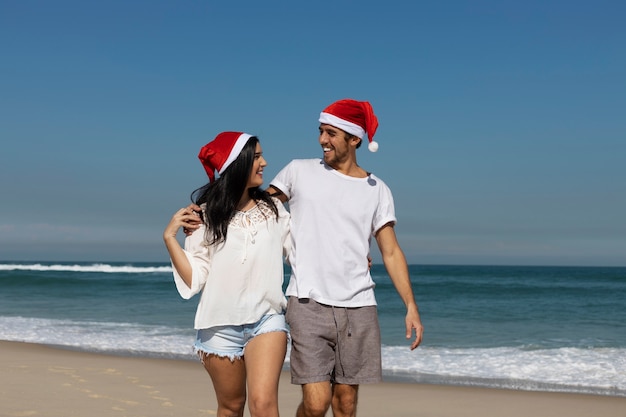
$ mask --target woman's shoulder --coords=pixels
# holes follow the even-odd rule
[[[257,208],[263,213],[265,217],[275,217],[274,211],[269,202],[261,200],[257,201]],[[289,214],[283,204],[281,200],[275,197],[270,197],[271,201],[276,208],[278,212],[279,218]]]
[[[278,198],[273,196],[270,197],[271,200],[277,208],[283,206],[283,202]],[[268,204],[266,203],[264,202],[264,204]]]

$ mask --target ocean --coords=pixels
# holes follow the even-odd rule
[[[385,381],[502,388],[524,390],[586,393],[626,397],[626,268],[608,267],[446,266],[410,265],[410,274],[425,330],[422,346],[412,352],[404,335],[404,307],[382,265],[372,265],[372,275],[375,281],[383,345],[382,350]],[[193,319],[198,298],[183,301],[176,292],[169,263],[110,263],[0,262],[0,339],[51,345],[80,350],[121,355],[172,358],[195,360],[191,347],[194,339]]]

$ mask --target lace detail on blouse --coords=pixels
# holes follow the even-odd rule
[[[263,202],[258,202],[254,207],[249,210],[244,212],[240,211],[236,211],[230,223],[231,226],[243,229],[245,232],[245,238],[244,249],[242,255],[241,263],[244,263],[247,259],[247,250],[248,244],[255,244],[256,242],[255,238],[258,231],[257,226],[265,222],[270,218],[275,215],[267,204]]]
[[[272,218],[275,218],[275,214],[265,202],[258,202],[255,206],[246,212],[236,211],[230,223],[233,226],[247,229],[251,225],[258,225],[263,223]]]
[[[236,211],[230,221],[229,226],[242,230],[244,233],[244,242],[241,261],[243,264],[247,259],[247,249],[249,244],[256,244],[256,239],[255,238],[258,232],[257,226],[262,224],[271,219],[275,219],[277,217],[268,204],[260,200],[254,207],[247,211]],[[275,204],[283,204],[277,199],[273,199]],[[207,208],[205,203],[201,207],[203,211]],[[208,247],[210,246],[205,240],[204,245]]]

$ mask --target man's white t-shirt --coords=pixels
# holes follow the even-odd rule
[[[384,225],[396,222],[392,193],[384,182],[372,174],[364,178],[357,178],[344,175],[325,164],[321,159],[293,160],[269,183],[279,189],[288,197],[291,216],[291,251],[289,256],[292,272],[286,294],[300,298],[311,298],[320,303],[339,307],[356,307],[376,305],[374,290],[375,284],[369,272],[368,258],[372,236]]]

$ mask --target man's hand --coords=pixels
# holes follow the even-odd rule
[[[413,334],[413,329],[415,332],[415,339],[411,345],[411,350],[413,350],[419,346],[422,340],[423,334],[423,328],[417,307],[410,307],[407,313],[405,320],[406,326],[406,338],[410,340]]]

